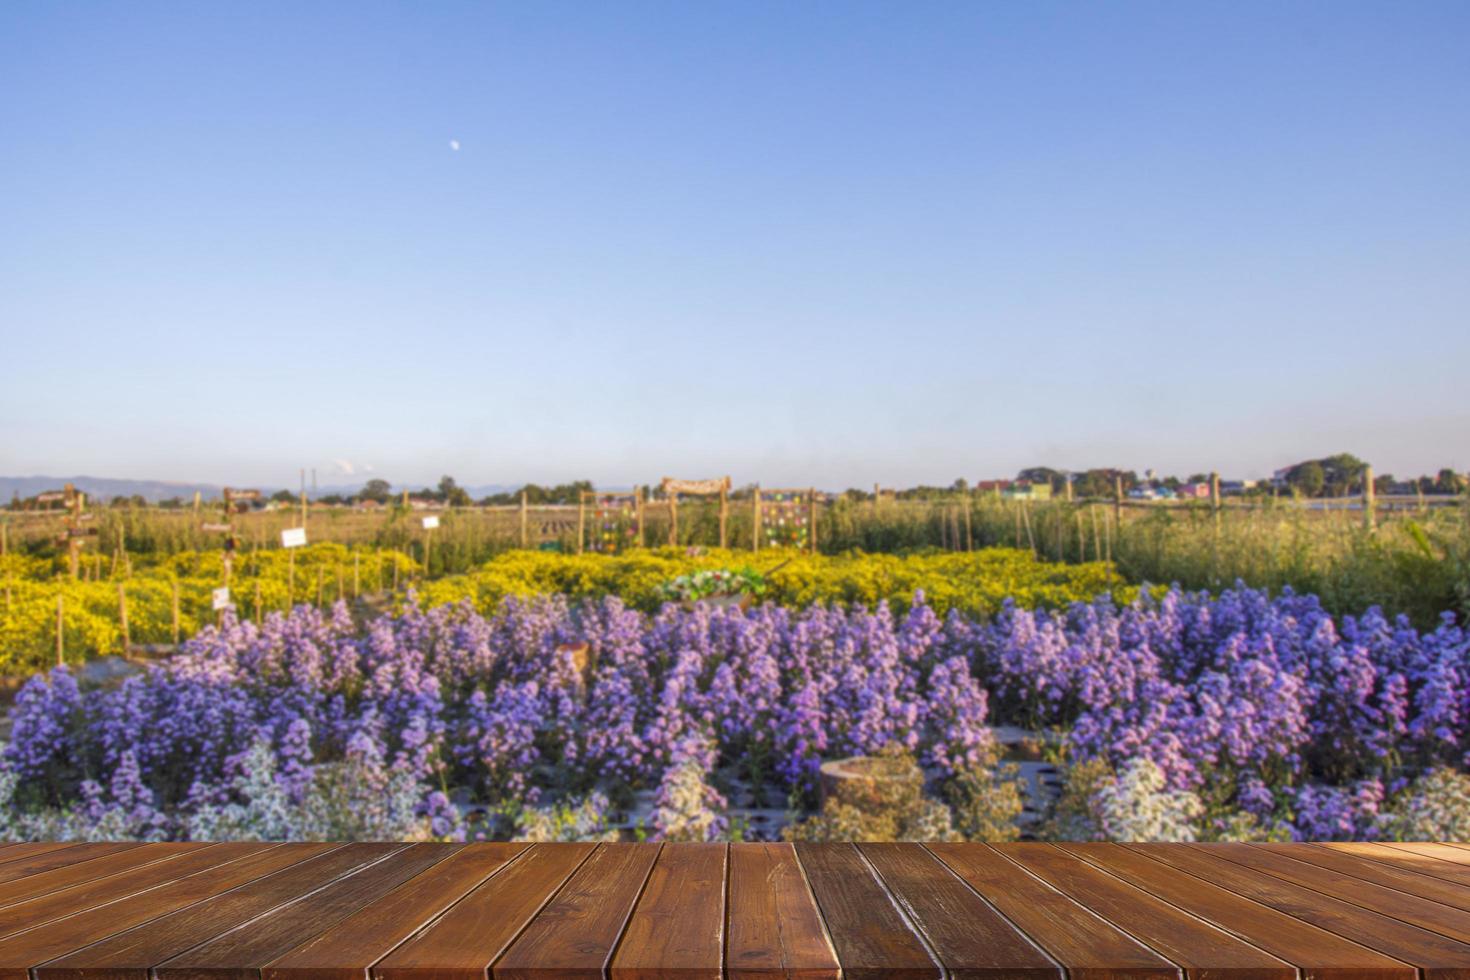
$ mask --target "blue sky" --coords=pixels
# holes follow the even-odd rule
[[[303,465],[329,484],[375,475],[415,482],[451,473],[467,484],[591,478],[609,486],[671,475],[836,486],[972,480],[1039,464],[1258,474],[1305,456],[1353,450],[1387,473],[1470,466],[1470,4],[1325,2],[1135,3],[4,3],[0,21],[0,471],[291,484]]]

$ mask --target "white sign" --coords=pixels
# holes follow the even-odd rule
[[[232,608],[230,596],[230,591],[228,587],[222,587],[212,590],[212,608],[216,611]]]
[[[307,545],[306,530],[304,527],[284,529],[281,533],[281,543],[283,548],[288,548],[301,547]]]
[[[422,519],[422,525],[424,529],[429,530],[436,529],[439,525],[439,520],[438,516],[427,516]]]

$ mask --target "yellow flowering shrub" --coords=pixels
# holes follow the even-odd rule
[[[751,551],[663,548],[608,555],[521,551],[504,552],[472,573],[420,580],[420,566],[403,553],[318,544],[291,551],[274,550],[237,554],[231,575],[232,598],[240,615],[252,619],[298,604],[352,597],[354,568],[360,593],[391,592],[397,573],[399,603],[411,586],[425,606],[467,601],[483,612],[493,612],[505,597],[561,593],[578,600],[616,595],[634,607],[652,612],[661,605],[660,586],[679,576],[703,570],[749,568],[763,575],[768,586],[762,600],[793,607],[822,603],[872,606],[887,601],[901,611],[920,590],[937,613],[956,609],[974,616],[993,615],[1008,597],[1026,607],[1058,607],[1111,591],[1122,601],[1133,601],[1138,588],[1119,583],[1104,563],[1058,564],[1039,560],[1028,551],[996,547],[968,553],[815,555],[784,549]],[[7,554],[0,561],[5,598],[0,610],[0,672],[11,674],[43,668],[56,660],[56,597],[62,598],[64,659],[74,663],[86,657],[122,652],[118,579],[96,578],[96,562],[87,565],[81,580],[72,581],[58,561]],[[125,582],[130,640],[134,645],[167,644],[173,641],[173,594],[177,583],[180,636],[187,637],[218,618],[212,607],[212,591],[223,584],[223,560],[219,551],[177,553],[151,564],[136,556]]]

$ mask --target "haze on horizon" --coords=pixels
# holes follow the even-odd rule
[[[1029,464],[1260,476],[1297,460],[1347,450],[1398,476],[1470,467],[1470,181],[1470,5],[1446,3],[1052,4],[525,3],[4,4],[0,16],[0,472],[294,486],[299,467],[316,468],[322,486],[382,476],[403,483],[642,482],[663,474],[835,487],[935,483],[1009,475]]]

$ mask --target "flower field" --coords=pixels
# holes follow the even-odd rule
[[[1462,775],[1470,729],[1470,636],[1447,620],[1430,632],[1374,614],[1334,620],[1314,598],[1237,588],[1215,597],[1173,591],[1120,605],[1103,596],[1052,609],[1006,604],[988,618],[952,599],[945,615],[922,593],[905,609],[765,603],[749,610],[668,604],[648,613],[612,596],[575,602],[562,595],[503,598],[487,616],[466,603],[416,606],[358,625],[343,604],[206,627],[175,656],[118,685],[82,690],[65,667],[30,681],[18,697],[0,785],[0,836],[356,838],[528,836],[540,839],[606,836],[641,796],[652,801],[635,833],[676,840],[748,836],[756,831],[730,814],[753,800],[811,817],[822,759],[908,752],[924,770],[923,820],[903,825],[928,838],[1014,836],[1014,794],[989,727],[1003,723],[1059,732],[1068,785],[1036,834],[1079,838],[1259,839],[1457,836],[1470,829],[1470,798]],[[811,820],[789,832],[820,832]]]

